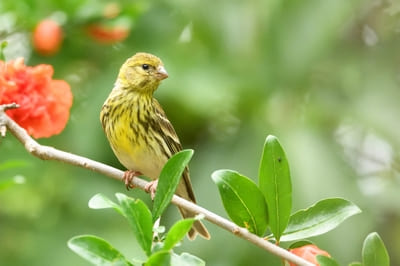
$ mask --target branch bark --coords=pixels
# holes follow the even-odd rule
[[[12,103],[11,105],[4,105],[0,106],[0,133],[5,135],[5,128],[7,128],[24,146],[27,151],[38,158],[45,160],[55,160],[88,169],[107,176],[114,179],[121,181],[123,176],[124,172],[115,168],[87,158],[53,148],[53,147],[41,145],[31,138],[26,131],[10,118],[6,115],[5,110],[19,107]],[[313,266],[313,264],[264,239],[253,234],[244,228],[238,226],[232,222],[206,209],[184,199],[178,196],[174,195],[171,202],[179,207],[184,208],[194,213],[203,214],[205,219],[226,230],[237,236],[242,238],[265,250],[290,262],[303,266]],[[139,178],[134,178],[131,183],[135,187],[145,190],[147,182]]]

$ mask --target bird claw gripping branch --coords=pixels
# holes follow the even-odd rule
[[[122,180],[123,181],[125,185],[127,190],[134,188],[134,187],[131,182],[132,181],[134,177],[139,176],[143,175],[142,174],[141,172],[131,170],[127,170],[126,172],[125,170]]]

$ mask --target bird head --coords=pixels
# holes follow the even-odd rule
[[[156,90],[160,82],[169,76],[163,65],[162,61],[157,57],[151,54],[145,53],[137,53],[127,60],[122,66],[119,73],[117,81],[120,85],[136,92],[143,93],[147,93],[151,94]]]

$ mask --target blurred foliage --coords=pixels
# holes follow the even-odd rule
[[[271,134],[278,136],[291,163],[294,210],[301,209],[322,198],[341,196],[359,205],[364,212],[334,231],[314,240],[341,263],[361,259],[359,253],[366,234],[376,230],[387,246],[393,265],[400,265],[400,209],[398,203],[400,199],[400,124],[399,53],[400,5],[394,1],[373,0],[237,1],[143,1],[114,1],[121,9],[117,18],[104,17],[104,11],[110,1],[84,0],[20,0],[16,1],[0,1],[0,41],[5,40],[10,44],[4,50],[7,61],[24,55],[27,64],[49,63],[55,67],[55,77],[70,82],[75,97],[69,123],[62,134],[39,142],[120,167],[104,137],[98,118],[100,108],[112,87],[120,65],[137,51],[151,52],[161,57],[171,77],[164,81],[156,95],[175,127],[184,146],[196,150],[190,165],[194,187],[200,205],[221,214],[225,213],[217,191],[209,176],[215,169],[232,168],[254,179],[265,136]],[[0,144],[0,163],[10,160],[25,160],[28,166],[0,172],[1,178],[25,176],[25,184],[10,187],[0,191],[0,265],[87,265],[67,248],[66,241],[76,234],[93,234],[109,240],[125,254],[137,252],[139,246],[131,245],[128,233],[121,230],[124,221],[100,212],[87,211],[86,204],[89,198],[99,192],[110,196],[125,189],[123,185],[98,174],[55,162],[43,162],[29,155],[10,134]],[[182,250],[204,259],[208,265],[281,265],[278,259],[208,223],[212,238],[211,243],[201,239],[183,244]],[[56,20],[63,26],[64,38],[60,52],[52,57],[43,57],[32,51],[31,32],[39,21],[49,17]],[[126,41],[105,45],[88,36],[86,28],[92,22],[121,18],[129,20],[130,34]],[[167,225],[180,218],[172,207],[164,219]],[[132,191],[133,195],[149,200],[141,191]],[[229,242],[229,248],[217,248]],[[346,245],[339,245],[345,239]]]

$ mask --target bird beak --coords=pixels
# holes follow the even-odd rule
[[[168,77],[168,74],[165,68],[163,67],[165,66],[160,66],[157,68],[157,72],[156,75],[158,80],[162,80]]]

